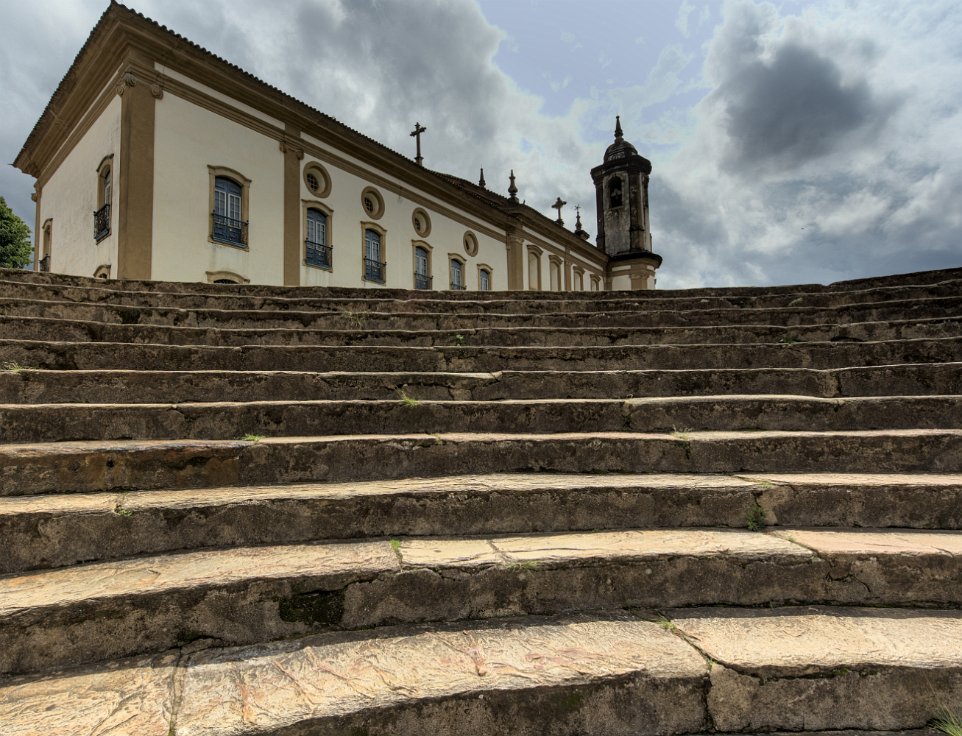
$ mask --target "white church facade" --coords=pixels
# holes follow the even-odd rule
[[[98,22],[16,158],[15,166],[36,179],[35,268],[66,274],[128,279],[447,290],[624,290],[653,288],[661,257],[652,252],[647,193],[651,164],[623,139],[619,125],[602,164],[591,171],[597,191],[598,239],[593,245],[578,221],[574,232],[548,217],[519,201],[513,178],[506,197],[486,188],[483,175],[478,183],[433,171],[393,151],[286,94],[124,6],[113,2]]]

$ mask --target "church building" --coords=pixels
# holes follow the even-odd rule
[[[590,171],[597,193],[597,240],[592,244],[578,217],[573,231],[563,225],[560,196],[555,220],[520,202],[512,171],[506,197],[487,187],[482,171],[477,183],[426,168],[420,153],[421,123],[415,125],[418,155],[413,161],[275,88],[123,5],[112,2],[89,36],[15,160],[15,166],[36,179],[35,268],[64,274],[143,280],[449,290],[497,290],[590,291],[651,289],[662,257],[652,252],[648,199],[650,164],[623,136],[619,120],[602,164]]]

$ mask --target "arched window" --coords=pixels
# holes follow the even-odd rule
[[[479,271],[479,291],[491,291],[491,270],[482,267]]]
[[[465,290],[466,286],[464,276],[464,263],[460,259],[451,257],[450,262],[450,288],[453,290]]]
[[[42,242],[42,255],[37,264],[37,270],[41,272],[49,272],[51,269],[51,262],[53,241],[52,238],[52,219],[48,219],[43,223],[42,230],[43,235]]]
[[[108,156],[101,163],[97,173],[97,209],[93,212],[94,226],[94,238],[98,243],[110,235],[112,188],[112,156]]]
[[[216,176],[214,190],[214,207],[212,215],[212,239],[218,242],[243,246],[247,244],[247,222],[243,220],[242,195],[242,185],[236,181],[226,176]]]
[[[622,179],[616,176],[609,181],[609,206],[613,208],[616,207],[621,207],[623,203],[622,186]]]
[[[305,264],[327,269],[332,268],[332,248],[328,243],[328,217],[326,213],[315,207],[307,208],[306,217]]]
[[[549,267],[550,291],[561,291],[561,262],[554,257],[551,257]]]
[[[541,267],[540,250],[536,250],[529,245],[528,256],[528,286],[529,290],[541,290]]]
[[[415,265],[414,280],[415,289],[426,290],[432,288],[432,278],[430,272],[430,258],[428,249],[423,246],[416,246],[414,252]]]
[[[579,291],[584,291],[584,271],[576,266],[573,270],[574,282],[574,290]]]
[[[386,264],[382,259],[382,241],[381,234],[372,228],[365,228],[364,233],[364,276],[365,280],[381,283],[385,283],[385,276]]]

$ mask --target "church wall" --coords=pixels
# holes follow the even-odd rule
[[[255,283],[278,285],[283,284],[283,156],[277,140],[168,92],[156,103],[155,169],[152,279],[177,281],[206,281],[208,273],[234,273]],[[247,249],[211,242],[211,166],[229,168],[250,180],[247,211],[241,215],[248,223]]]
[[[115,264],[117,257],[117,207],[112,205],[110,234],[97,244],[94,239],[93,213],[97,209],[99,188],[98,169],[105,158],[112,155],[112,177],[113,203],[117,201],[117,183],[119,179],[121,100],[119,96],[113,95],[105,108],[44,182],[40,199],[38,220],[41,224],[50,219],[52,237],[51,270],[60,273],[92,277],[99,266]],[[38,241],[42,240],[42,231],[35,234]]]
[[[385,231],[383,243],[386,266],[386,287],[411,289],[414,285],[414,247],[416,242],[426,244],[431,254],[432,289],[445,290],[449,288],[449,258],[453,255],[463,260],[466,286],[470,291],[478,288],[478,265],[482,264],[492,269],[492,290],[507,290],[507,262],[504,238],[493,225],[434,199],[380,172],[368,172],[363,164],[307,135],[302,135],[310,150],[302,161],[300,191],[303,214],[301,219],[299,240],[302,244],[306,236],[306,208],[314,201],[330,209],[329,242],[333,247],[331,271],[303,264],[302,252],[301,285],[365,286],[380,288],[381,284],[363,280],[363,223],[372,223]],[[330,179],[330,192],[325,196],[319,196],[308,190],[303,173],[314,164],[319,164]],[[363,209],[362,194],[368,186],[374,188],[384,201],[384,212],[379,218],[373,218]],[[430,219],[430,231],[425,237],[415,231],[412,219],[416,208],[424,209]],[[472,256],[464,249],[465,234],[470,231],[478,243],[477,253]]]

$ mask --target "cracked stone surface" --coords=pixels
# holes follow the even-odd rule
[[[815,607],[772,611],[741,609],[712,609],[676,610],[667,614],[684,637],[717,663],[712,668],[708,705],[718,730],[739,730],[860,728],[891,730],[922,727],[948,703],[958,703],[962,697],[962,612],[883,609],[837,609]]]
[[[264,732],[301,721],[332,718],[366,710],[391,707],[414,697],[425,700],[502,690],[516,691],[521,699],[527,690],[640,674],[642,679],[700,680],[706,670],[704,659],[678,639],[649,623],[630,621],[599,621],[558,625],[480,628],[471,630],[425,632],[399,638],[359,640],[291,647],[280,646],[246,650],[242,658],[217,652],[196,655],[189,661],[183,686],[183,704],[177,718],[177,736],[242,734],[255,730]],[[477,734],[469,720],[456,728],[457,733]],[[697,710],[687,717],[690,723],[700,722]],[[672,705],[666,700],[658,708],[668,710]],[[603,714],[618,723],[617,714]]]

